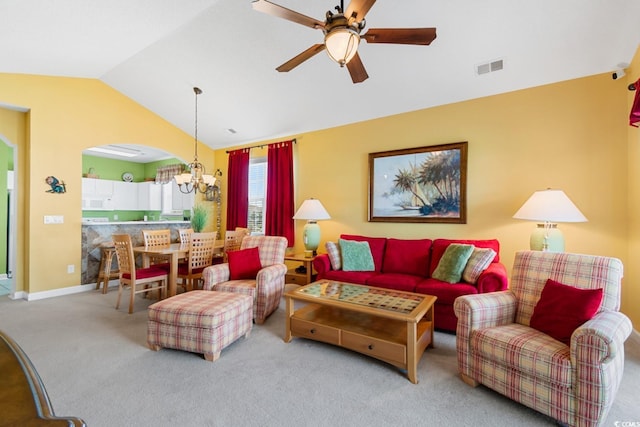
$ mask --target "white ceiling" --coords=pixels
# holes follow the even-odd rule
[[[437,27],[437,38],[429,47],[362,43],[358,50],[370,77],[361,84],[353,84],[346,69],[341,69],[322,52],[288,73],[278,73],[274,68],[323,39],[322,32],[252,10],[251,0],[0,0],[0,72],[97,78],[191,134],[194,129],[194,86],[200,86],[198,139],[215,149],[290,135],[561,81],[615,70],[619,64],[630,62],[640,42],[640,2],[636,0],[483,0],[378,0],[367,16],[367,28]],[[338,0],[272,0],[273,2],[320,20]],[[504,70],[477,77],[475,65],[503,58]]]

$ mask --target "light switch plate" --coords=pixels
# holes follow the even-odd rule
[[[64,222],[64,216],[60,215],[45,215],[44,218],[44,224],[63,224]]]

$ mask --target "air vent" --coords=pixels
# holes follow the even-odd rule
[[[504,66],[502,59],[477,65],[476,68],[476,75],[482,75],[497,71],[502,70]]]

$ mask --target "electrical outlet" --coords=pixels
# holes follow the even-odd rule
[[[71,264],[67,266],[67,273],[70,274],[74,273],[75,271],[75,266],[72,264]]]

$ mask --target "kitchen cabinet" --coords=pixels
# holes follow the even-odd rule
[[[162,211],[162,185],[157,184],[154,182],[143,182],[138,184],[138,210],[151,211]]]
[[[181,192],[174,180],[169,183],[162,185],[162,212],[166,214],[174,214],[182,215],[184,210],[191,210],[194,202],[194,193],[185,194]]]
[[[113,181],[90,178],[82,178],[82,210],[113,210],[113,202],[112,198],[113,194]]]
[[[114,210],[139,210],[143,209],[139,206],[138,199],[138,191],[139,183],[120,181],[113,181],[113,196],[112,198]]]

